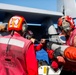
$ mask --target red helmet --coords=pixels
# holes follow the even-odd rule
[[[14,30],[18,31],[22,30],[23,26],[22,28],[23,24],[26,24],[26,22],[24,18],[25,17],[19,16],[15,16],[11,17],[11,19],[9,20],[8,27],[8,31]]]
[[[66,27],[66,24],[68,28],[68,25],[70,29],[73,29],[75,26],[73,18],[69,16],[64,16],[58,19],[58,27],[62,28],[65,24]]]

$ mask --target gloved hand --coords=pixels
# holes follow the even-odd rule
[[[60,56],[57,56],[57,59],[59,63],[65,63],[65,61],[64,57]]]
[[[58,62],[57,60],[53,60],[51,64],[52,69],[55,71],[57,71],[59,67]]]
[[[36,39],[35,38],[31,38],[31,41],[34,43]]]

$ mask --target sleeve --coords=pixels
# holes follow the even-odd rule
[[[50,50],[46,49],[47,52],[50,59],[53,59],[54,57],[54,50]]]
[[[27,70],[28,75],[38,75],[38,66],[36,58],[36,54],[34,48],[34,44],[31,44],[28,49],[25,56],[26,60],[26,64]]]
[[[70,61],[75,61],[76,63],[76,48],[74,47],[69,47],[65,49],[64,53],[64,57]]]
[[[39,44],[35,46],[35,50],[38,51],[42,49],[43,48],[43,44]]]

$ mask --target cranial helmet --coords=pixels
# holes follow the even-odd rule
[[[8,27],[8,31],[14,30],[17,31],[26,31],[27,27],[26,21],[25,21],[24,17],[20,16],[15,16],[11,17],[11,19],[9,20]]]
[[[64,16],[58,19],[58,26],[59,28],[64,30],[65,31],[74,29],[75,26],[74,21],[72,18],[73,17],[68,16]]]

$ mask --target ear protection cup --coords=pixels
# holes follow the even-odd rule
[[[26,32],[28,27],[26,23],[23,23],[22,28],[22,32]]]

